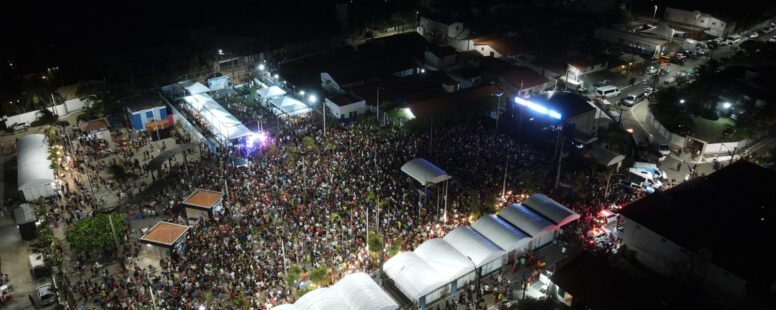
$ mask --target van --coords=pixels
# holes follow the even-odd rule
[[[50,267],[45,263],[43,254],[38,253],[34,253],[29,255],[28,260],[28,264],[33,281],[45,278],[51,276],[52,272]]]
[[[667,179],[667,174],[659,169],[656,164],[651,163],[639,162],[634,162],[633,167],[634,168],[638,169],[643,170],[651,174],[652,174],[653,178],[659,180],[663,180]]]
[[[611,97],[616,96],[620,94],[620,90],[615,86],[607,85],[608,86],[603,86],[596,89],[596,94],[603,97]]]
[[[640,183],[646,185],[655,189],[659,189],[662,185],[662,184],[659,180],[650,170],[641,168],[628,168],[629,175],[636,183]]]

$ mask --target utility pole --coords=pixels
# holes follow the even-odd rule
[[[563,148],[564,144],[562,138],[563,129],[564,127],[562,123],[558,134],[558,136],[559,150],[558,156],[558,160],[556,176],[555,184],[554,189],[557,190],[559,183],[561,171],[561,166],[563,155]]]
[[[125,266],[124,258],[122,254],[122,250],[119,243],[112,220],[111,214],[108,214],[109,223],[114,241],[116,246],[118,256],[120,260],[120,264],[124,270]]]
[[[509,156],[507,156],[506,159],[504,171],[504,175],[502,187],[502,196],[501,194],[502,200],[505,199],[505,189],[506,185],[507,177],[508,166]]]
[[[380,120],[380,109],[379,111],[380,105],[380,90],[384,88],[381,87],[377,87],[376,90],[376,116],[379,126]]]
[[[321,103],[322,107],[323,121],[323,135],[325,139],[326,137],[326,108],[325,101],[322,101]]]
[[[471,257],[467,256],[467,257],[473,265],[476,276],[476,300],[475,305],[476,303],[475,309],[479,308],[479,304],[481,299],[481,288],[480,284],[481,278],[481,272],[480,270],[473,261]]]

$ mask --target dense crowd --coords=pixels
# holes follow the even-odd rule
[[[293,284],[286,280],[287,270],[298,266],[304,275],[318,268],[327,268],[326,278],[318,283],[325,286],[354,271],[376,271],[387,256],[387,249],[396,244],[400,250],[412,250],[424,240],[444,236],[446,232],[502,205],[521,195],[511,195],[504,201],[496,199],[505,187],[518,194],[531,191],[517,176],[530,175],[543,181],[552,170],[550,158],[536,147],[497,133],[483,122],[443,125],[423,133],[412,134],[393,126],[366,122],[338,124],[327,129],[325,139],[317,114],[282,120],[259,109],[240,109],[249,117],[260,117],[264,123],[283,122],[268,144],[259,149],[221,149],[218,154],[203,152],[200,163],[188,169],[173,164],[159,182],[166,185],[157,194],[135,206],[134,213],[150,207],[166,221],[187,223],[179,203],[196,188],[225,191],[225,212],[195,224],[184,242],[185,249],[160,262],[161,271],[138,266],[135,256],[142,250],[138,243],[129,249],[128,268],[113,272],[99,265],[89,267],[79,261],[79,269],[89,271],[70,278],[70,284],[79,299],[109,309],[122,309],[148,305],[152,294],[157,305],[170,309],[189,309],[204,305],[219,305],[239,299],[257,310],[294,301],[293,292],[310,286],[309,278],[303,277]],[[445,195],[440,186],[424,192],[417,182],[399,172],[401,165],[418,156],[426,158],[450,173],[448,214],[444,217]],[[586,219],[611,201],[602,197],[600,179],[588,183],[591,196],[566,202]],[[98,169],[115,164],[139,174],[148,173],[134,160],[116,160],[106,163],[92,163],[75,169]],[[384,240],[385,249],[367,249],[367,228]],[[511,293],[502,282],[492,290],[500,298],[508,298]],[[132,149],[148,141],[130,141],[123,151],[128,159],[134,154]],[[251,165],[238,167],[233,165],[234,158],[247,158]],[[581,228],[568,231],[569,236],[581,236],[586,224],[580,224]],[[74,194],[65,205],[78,206],[79,194]],[[462,294],[461,302],[471,302],[471,293]],[[616,193],[624,202],[635,197]],[[147,187],[146,183],[130,183],[130,187]],[[254,102],[246,96],[243,104],[250,107]],[[82,192],[86,189],[76,181],[76,187]]]

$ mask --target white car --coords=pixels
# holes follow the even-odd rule
[[[649,96],[655,92],[654,88],[648,87],[644,89],[644,94],[645,96]]]
[[[771,37],[768,41],[769,42],[773,43],[776,42],[776,36]]]
[[[759,37],[759,34],[757,32],[753,32],[748,35],[748,36],[750,39],[754,39]]]

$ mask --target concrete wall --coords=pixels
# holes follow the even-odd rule
[[[355,112],[359,115],[364,114],[367,109],[365,100],[361,100],[357,102],[344,106],[340,106],[326,98],[325,101],[328,113],[338,119],[343,118],[349,118],[351,112]]]
[[[654,116],[651,112],[647,110],[647,115],[645,123],[646,129],[650,132],[656,133],[672,146],[677,148],[681,148],[685,146],[687,140],[685,137],[675,134],[671,132],[656,120]]]
[[[629,219],[625,218],[623,225],[623,244],[627,246],[627,249],[635,253],[635,258],[647,267],[662,275],[667,276],[686,274],[692,264],[691,252],[684,250],[682,247],[650,230]]]
[[[56,115],[61,117],[70,113],[79,111],[83,109],[88,106],[87,103],[79,99],[74,99],[63,102],[65,103],[52,107],[46,108],[51,111]],[[6,126],[10,126],[15,123],[32,123],[40,117],[38,110],[16,115],[9,116],[5,122]]]
[[[600,110],[596,109],[576,116],[566,120],[567,122],[575,125],[575,131],[583,133],[592,136],[596,136],[597,132],[596,121],[595,122],[596,116]]]

